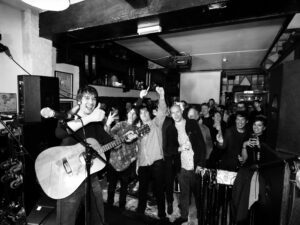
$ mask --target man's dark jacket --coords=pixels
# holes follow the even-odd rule
[[[197,165],[198,166],[205,167],[206,146],[199,126],[196,120],[194,120],[186,119],[186,124],[185,129],[191,143],[192,144],[192,148],[194,152],[194,163],[195,169]],[[165,134],[163,134],[163,144],[164,153],[165,157],[172,156],[170,155],[178,154],[178,149],[179,145],[178,140],[178,133],[173,120],[167,120],[169,121],[164,121],[168,123],[164,128],[163,126],[163,133],[165,128]]]

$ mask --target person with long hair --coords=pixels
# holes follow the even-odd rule
[[[114,199],[117,183],[120,179],[119,203],[119,207],[122,212],[125,208],[126,204],[127,189],[130,182],[134,175],[136,166],[137,151],[138,151],[137,143],[138,142],[134,141],[129,143],[124,143],[117,148],[112,150],[110,153],[108,172],[107,178],[109,183],[108,186],[108,195],[107,202],[109,206],[112,206],[114,202]],[[127,120],[118,122],[111,129],[111,124],[114,119],[114,114],[110,113],[106,124],[109,133],[115,138],[119,138],[129,131],[137,129],[138,118],[137,109],[133,108],[127,112]]]
[[[165,166],[163,149],[162,142],[162,126],[166,116],[167,108],[165,100],[165,93],[163,87],[156,87],[156,91],[159,95],[159,102],[156,116],[152,119],[152,110],[146,105],[141,105],[139,108],[139,114],[142,124],[147,124],[150,128],[150,132],[142,137],[138,142],[139,152],[138,150],[137,165],[137,169],[139,184],[138,201],[138,205],[137,209],[138,217],[144,218],[144,215],[147,203],[147,194],[150,183],[151,177],[153,180],[153,189],[157,204],[158,214],[159,219],[161,224],[165,224],[169,222],[166,216],[165,207],[164,185],[165,177]],[[143,97],[147,95],[148,91],[142,90],[139,96]]]

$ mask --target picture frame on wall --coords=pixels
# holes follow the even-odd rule
[[[60,111],[63,112],[67,112],[73,108],[73,101],[69,101],[61,100],[60,103]]]
[[[55,71],[55,78],[56,76],[59,80],[59,94],[60,98],[72,98],[73,96],[73,75],[74,74],[60,71]]]

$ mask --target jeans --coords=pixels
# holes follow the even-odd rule
[[[133,175],[135,172],[136,163],[134,161],[128,168],[123,171],[117,171],[110,167],[109,166],[107,177],[109,182],[108,189],[108,196],[107,203],[112,206],[114,202],[114,199],[116,187],[118,180],[120,180],[119,204],[119,208],[124,209],[125,209],[127,192],[127,189],[130,182],[133,177]]]
[[[180,156],[178,155],[172,155],[174,156],[166,157],[165,158],[165,185],[166,199],[168,204],[172,204],[174,199],[173,198],[174,184],[175,178],[178,173],[180,169]]]
[[[199,196],[200,180],[195,176],[197,176],[194,171],[195,170],[186,170],[182,168],[178,176],[179,183],[180,185],[180,189],[181,191],[179,197],[179,206],[182,218],[186,219],[188,218],[190,201],[190,194],[193,193],[195,200],[197,211],[198,213],[199,207]]]
[[[57,202],[57,225],[75,225],[76,219],[82,206],[85,206],[85,190],[86,182],[84,181],[71,195],[63,199],[59,199]],[[103,203],[102,190],[100,184],[96,175],[92,175],[91,180],[92,191],[91,192],[91,202],[90,221],[92,225],[100,225],[104,224],[104,207]]]
[[[138,174],[139,183],[138,204],[137,212],[140,213],[144,213],[146,208],[147,198],[147,193],[150,182],[149,183],[150,179],[153,179],[153,183],[154,193],[157,203],[158,211],[158,217],[162,218],[166,216],[165,209],[164,183],[165,175],[164,176],[165,169],[165,165],[163,160],[162,159],[154,162],[152,165],[148,166],[143,166],[139,167]]]

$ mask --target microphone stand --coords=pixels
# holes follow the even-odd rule
[[[0,52],[4,52],[13,62],[17,65],[25,72],[29,75],[32,75],[26,70],[17,62],[17,60],[16,62],[12,56],[8,47],[3,45],[3,44],[0,43]]]
[[[20,152],[18,154],[22,156],[26,155],[25,154],[30,156],[31,160],[32,158],[29,153],[19,140],[18,140],[14,134],[10,129],[1,118],[0,116],[0,122],[5,128],[7,130],[11,136],[15,141],[17,143],[20,150]]]
[[[91,189],[92,191],[91,184],[91,177],[90,170],[92,163],[92,159],[93,157],[97,157],[101,160],[106,164],[107,162],[98,154],[96,150],[91,147],[89,143],[88,143],[76,133],[68,126],[66,121],[62,120],[60,122],[66,131],[70,132],[71,136],[75,139],[85,147],[85,154],[86,170],[87,174],[86,183],[87,184],[86,189],[86,204],[85,209],[86,207],[85,214],[85,223],[86,225],[90,225],[91,223],[90,215],[91,207]],[[102,221],[103,223],[104,225],[104,221]],[[100,219],[103,220],[103,218]]]

